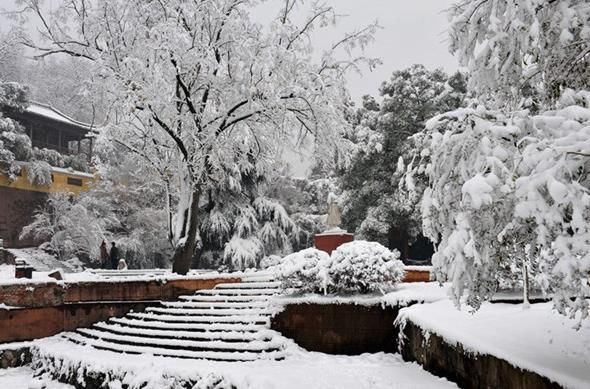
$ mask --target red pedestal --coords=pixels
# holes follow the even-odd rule
[[[329,254],[341,245],[345,243],[350,242],[354,240],[354,235],[343,231],[341,232],[328,232],[315,235],[314,239],[315,247],[319,250],[327,252]]]

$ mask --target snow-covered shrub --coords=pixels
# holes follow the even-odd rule
[[[340,246],[333,252],[327,265],[327,274],[336,292],[354,292],[367,293],[391,288],[401,281],[404,275],[403,264],[399,259],[399,251],[391,250],[376,242],[360,241],[353,241]]]
[[[404,273],[402,262],[398,260],[399,254],[395,249],[393,252],[376,242],[354,241],[341,246],[330,255],[314,248],[309,248],[289,255],[282,259],[280,263],[268,269],[274,271],[278,279],[282,281],[285,288],[298,288],[302,291],[315,292],[347,292],[367,293],[391,288],[401,281]]]
[[[278,279],[282,281],[283,287],[288,288],[296,287],[303,291],[320,292],[328,287],[329,281],[326,272],[326,265],[330,259],[329,255],[325,252],[312,248],[308,248],[284,257],[279,264],[269,269],[275,272]]]
[[[270,255],[263,257],[261,261],[260,260],[259,268],[263,269],[267,269],[276,266],[280,263],[282,259],[281,256],[277,255]]]

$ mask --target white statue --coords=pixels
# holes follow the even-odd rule
[[[336,196],[331,192],[328,197],[328,211],[326,223],[329,230],[338,229],[341,223],[341,212],[338,205],[336,201]]]

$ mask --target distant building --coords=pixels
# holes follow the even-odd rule
[[[89,136],[94,126],[90,124],[80,122],[68,116],[48,105],[32,102],[27,109],[22,112],[6,112],[6,116],[10,117],[18,122],[25,127],[33,146],[40,149],[45,148],[55,150],[65,155],[77,154],[76,155],[84,154],[89,162],[91,158],[93,147],[93,138]]]
[[[24,247],[34,245],[38,242],[27,240],[19,240],[18,236],[23,227],[30,223],[36,209],[45,202],[48,193],[59,192],[67,192],[75,195],[88,189],[94,178],[92,174],[61,168],[52,168],[51,176],[52,180],[51,185],[45,186],[33,185],[28,181],[26,167],[17,179],[11,181],[7,176],[0,172],[0,238],[5,247]],[[83,155],[89,163],[92,156],[94,138],[90,136],[93,125],[80,122],[47,105],[32,102],[29,107],[22,112],[4,112],[5,115],[19,122],[26,130],[31,140],[33,147],[51,149],[66,155]]]

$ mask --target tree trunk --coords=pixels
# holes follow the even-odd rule
[[[530,307],[529,298],[529,280],[528,267],[527,260],[523,258],[522,272],[523,270],[523,309],[526,309]]]
[[[199,191],[194,191],[192,196],[189,214],[185,223],[185,231],[183,236],[177,244],[175,250],[172,261],[173,263],[173,272],[184,275],[189,271],[195,250],[198,230],[198,207],[200,195]]]

